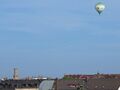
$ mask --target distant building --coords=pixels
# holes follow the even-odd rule
[[[88,75],[84,75],[80,74],[76,75],[77,74],[69,75],[63,75],[65,76],[62,78],[66,79],[64,78],[69,79],[91,79],[95,78],[93,79],[98,78],[106,78],[104,79],[113,78],[120,78],[120,74],[102,74],[96,73],[98,74]]]
[[[13,78],[14,80],[18,80],[19,78],[19,73],[18,68],[14,68]]]
[[[39,79],[35,80],[31,79],[32,80],[22,79],[18,80],[8,79],[10,80],[5,80],[0,82],[0,90],[38,90],[39,88],[39,86],[42,81],[43,80],[37,80]]]
[[[15,79],[5,79],[0,81],[0,90],[120,90],[120,74],[101,74],[97,73],[99,74],[87,75],[63,75],[65,76],[61,79],[47,79],[33,78],[19,79],[13,80]]]

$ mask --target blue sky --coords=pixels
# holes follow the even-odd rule
[[[13,68],[15,67],[19,68],[21,77],[42,75],[56,77],[62,76],[65,74],[93,74],[98,72],[103,73],[120,73],[120,42],[120,9],[119,5],[120,1],[118,0],[100,0],[105,3],[106,7],[105,11],[100,15],[94,9],[95,5],[99,0],[44,0],[0,0],[0,77],[7,76],[12,77]]]

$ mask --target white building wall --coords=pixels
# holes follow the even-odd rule
[[[17,88],[14,90],[39,90],[39,88]]]

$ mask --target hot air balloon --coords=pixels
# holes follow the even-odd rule
[[[95,7],[96,11],[100,14],[104,11],[105,7],[105,6],[102,2],[98,2],[100,3],[97,3]]]

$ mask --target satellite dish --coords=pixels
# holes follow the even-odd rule
[[[105,7],[105,6],[102,2],[98,2],[100,3],[97,3],[95,7],[96,11],[100,14],[104,11]]]
[[[39,90],[53,90],[54,80],[46,80],[42,81],[39,87]]]
[[[120,87],[117,89],[120,90]]]

